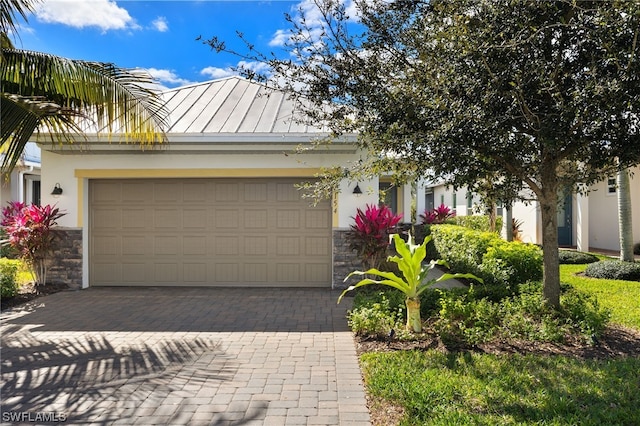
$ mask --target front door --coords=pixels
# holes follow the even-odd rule
[[[557,216],[558,226],[558,246],[572,246],[572,197],[570,192],[567,192],[558,206]]]

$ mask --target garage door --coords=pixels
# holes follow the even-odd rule
[[[328,200],[312,208],[294,186],[298,179],[128,179],[124,180],[92,180],[89,185],[90,233],[90,286],[146,286],[150,285],[205,286],[331,286],[331,208]]]

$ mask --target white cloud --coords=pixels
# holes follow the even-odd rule
[[[35,13],[38,20],[49,23],[57,23],[77,28],[92,27],[97,27],[104,31],[112,30],[135,29],[141,28],[129,14],[127,10],[118,6],[114,0],[93,0],[89,1],[67,0],[48,0],[40,4]]]
[[[239,74],[230,67],[222,68],[210,66],[203,69],[200,72],[201,75],[204,75],[213,79],[219,79],[237,75]]]
[[[176,86],[182,86],[192,84],[194,83],[186,79],[180,78],[173,70],[161,69],[149,68],[145,70],[159,82],[175,87]]]
[[[158,31],[161,32],[165,32],[169,30],[167,18],[160,16],[152,22],[153,27]]]
[[[309,33],[302,35],[305,38],[309,38],[316,41],[320,39],[323,33],[324,28],[326,25],[325,19],[318,6],[316,0],[301,0],[298,4],[293,7],[292,19],[301,23],[303,15],[305,24],[308,29]],[[269,46],[276,47],[282,47],[295,36],[288,30],[279,29],[274,34],[269,42]],[[361,16],[355,1],[353,0],[338,0],[343,4],[349,22],[357,22]]]

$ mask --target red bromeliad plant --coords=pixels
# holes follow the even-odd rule
[[[367,208],[364,212],[358,208],[356,216],[354,218],[355,222],[351,227],[348,236],[350,243],[350,248],[356,251],[361,257],[365,265],[371,268],[379,267],[381,262],[387,257],[387,247],[390,245],[389,236],[402,218],[402,215],[396,215],[385,205],[378,206],[367,204]]]
[[[55,241],[59,237],[58,233],[54,228],[57,220],[65,214],[60,212],[58,208],[49,205],[43,206],[31,205],[27,206],[20,202],[11,202],[2,211],[3,217],[0,223],[5,229],[8,239],[8,243],[18,252],[20,257],[31,267],[36,284],[43,286],[46,282],[46,276],[49,259],[55,247]]]
[[[455,212],[451,211],[451,209],[443,204],[440,205],[440,206],[430,211],[426,211],[420,215],[423,224],[439,224],[443,223],[450,218],[455,217]]]

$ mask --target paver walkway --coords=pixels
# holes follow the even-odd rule
[[[1,400],[2,424],[40,424],[66,418],[65,424],[119,425],[369,425],[370,421],[353,341],[344,316],[351,300],[335,305],[339,292],[322,289],[155,288],[97,288],[59,293],[38,299],[27,306],[3,313],[1,317]]]

